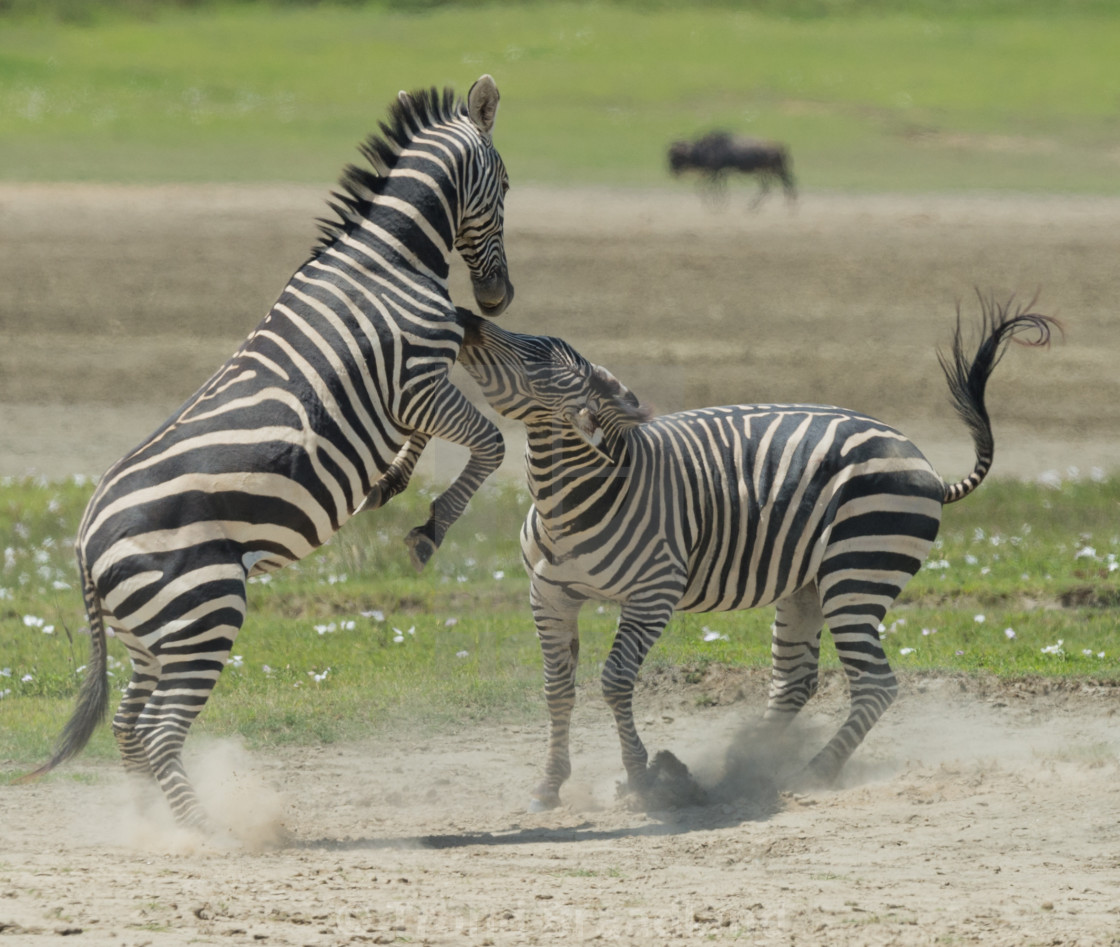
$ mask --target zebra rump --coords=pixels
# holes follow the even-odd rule
[[[461,311],[467,330],[459,358],[496,412],[526,424],[528,485],[533,501],[521,534],[524,564],[531,577],[530,603],[542,650],[551,732],[544,779],[533,793],[532,808],[556,806],[561,785],[570,774],[569,727],[574,702],[580,607],[590,599],[620,603],[619,626],[601,676],[604,695],[615,717],[630,788],[642,792],[655,778],[631,711],[634,683],[643,659],[675,611],[708,612],[776,605],[772,642],[772,679],[761,735],[771,737],[786,727],[817,688],[820,635],[827,624],[849,684],[850,712],[840,729],[798,775],[802,784],[829,784],[894,697],[898,688],[877,630],[891,604],[921,566],[938,532],[942,506],[967,496],[982,482],[992,463],[994,444],[985,402],[985,386],[1009,339],[1031,332],[1030,345],[1047,345],[1055,322],[1047,317],[982,298],[981,343],[971,356],[965,351],[959,313],[951,354],[941,360],[956,409],[971,432],[977,460],[969,476],[950,484],[941,478],[914,444],[890,426],[864,414],[829,406],[789,404],[734,405],[691,410],[650,419],[638,399],[607,370],[592,364],[561,339],[510,333]]]

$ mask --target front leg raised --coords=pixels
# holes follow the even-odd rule
[[[461,515],[470,499],[488,476],[499,467],[504,456],[504,442],[500,431],[445,377],[433,383],[413,406],[406,421],[420,435],[439,438],[468,448],[470,452],[468,463],[449,487],[431,502],[428,522],[411,530],[405,540],[414,569],[421,571],[441,544],[448,529]]]
[[[409,438],[392,463],[377,482],[372,487],[358,511],[373,511],[383,506],[406,489],[423,450],[430,439],[430,435],[414,432]]]

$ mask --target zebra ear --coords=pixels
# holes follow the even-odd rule
[[[500,98],[498,90],[492,77],[488,74],[484,74],[470,88],[467,99],[468,111],[469,116],[476,127],[485,135],[489,136],[493,129]]]
[[[590,405],[586,405],[580,409],[572,407],[566,408],[563,412],[564,417],[587,444],[594,449],[601,459],[611,464],[615,462],[614,457],[608,452],[604,443],[604,434]]]

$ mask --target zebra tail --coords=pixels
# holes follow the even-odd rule
[[[107,675],[107,646],[105,629],[99,600],[83,556],[78,553],[83,587],[83,596],[90,627],[91,648],[85,676],[80,688],[75,710],[64,728],[50,759],[37,769],[16,779],[17,783],[34,780],[76,755],[85,747],[93,733],[104,720],[108,711],[109,691]]]
[[[1034,333],[1034,338],[1014,339],[1021,344],[1045,347],[1049,345],[1053,329],[1061,332],[1061,324],[1054,318],[1030,312],[1036,300],[1012,308],[1013,297],[1000,306],[991,296],[986,298],[977,291],[982,310],[983,340],[971,359],[965,354],[959,305],[957,311],[957,321],[950,357],[938,352],[939,361],[946,377],[955,409],[970,431],[975,446],[976,464],[968,476],[954,483],[945,484],[942,502],[946,504],[958,501],[973,492],[985,478],[990,469],[994,455],[994,439],[985,402],[985,392],[988,379],[1003,355],[1008,342],[1021,333]]]

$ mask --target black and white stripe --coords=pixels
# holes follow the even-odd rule
[[[534,502],[522,531],[523,560],[531,576],[531,605],[543,652],[551,731],[545,779],[533,794],[536,808],[558,805],[560,786],[570,774],[568,746],[578,652],[578,614],[585,600],[607,600],[621,603],[620,623],[602,674],[603,691],[616,719],[630,785],[639,789],[650,779],[647,753],[635,728],[631,702],[637,671],[674,611],[709,612],[777,605],[772,644],[773,671],[765,724],[777,730],[788,724],[817,688],[820,634],[827,623],[850,685],[850,715],[804,774],[813,782],[830,783],[893,698],[898,687],[879,640],[878,626],[907,581],[919,570],[937,534],[943,504],[963,498],[980,484],[992,462],[993,440],[984,402],[985,385],[1008,339],[1022,332],[1037,332],[1033,345],[1047,343],[1053,322],[1049,318],[984,303],[984,340],[971,358],[965,355],[959,325],[951,357],[942,361],[956,408],[971,431],[978,459],[970,477],[949,485],[937,474],[915,445],[894,429],[870,417],[835,407],[804,405],[742,405],[698,409],[651,419],[633,395],[607,371],[589,363],[562,340],[509,333],[465,313],[460,316],[468,328],[460,359],[497,412],[526,424],[528,481]]]
[[[77,550],[94,646],[76,710],[44,772],[82,749],[107,707],[104,629],[111,626],[129,650],[134,671],[112,725],[128,770],[157,779],[181,825],[203,825],[206,819],[180,761],[185,734],[211,693],[246,614],[246,579],[300,559],[326,541],[359,507],[376,508],[405,487],[420,445],[433,436],[469,447],[471,459],[454,483],[432,503],[429,520],[406,539],[415,565],[421,569],[480,484],[500,463],[504,449],[498,429],[469,403],[447,377],[464,335],[448,292],[449,257],[456,248],[468,265],[478,306],[488,315],[498,315],[512,299],[503,242],[503,209],[508,175],[491,139],[499,94],[490,76],[482,76],[462,103],[448,90],[400,94],[385,125],[362,148],[373,169],[348,167],[321,241],[240,350],[159,429],[103,476],[80,525]]]

